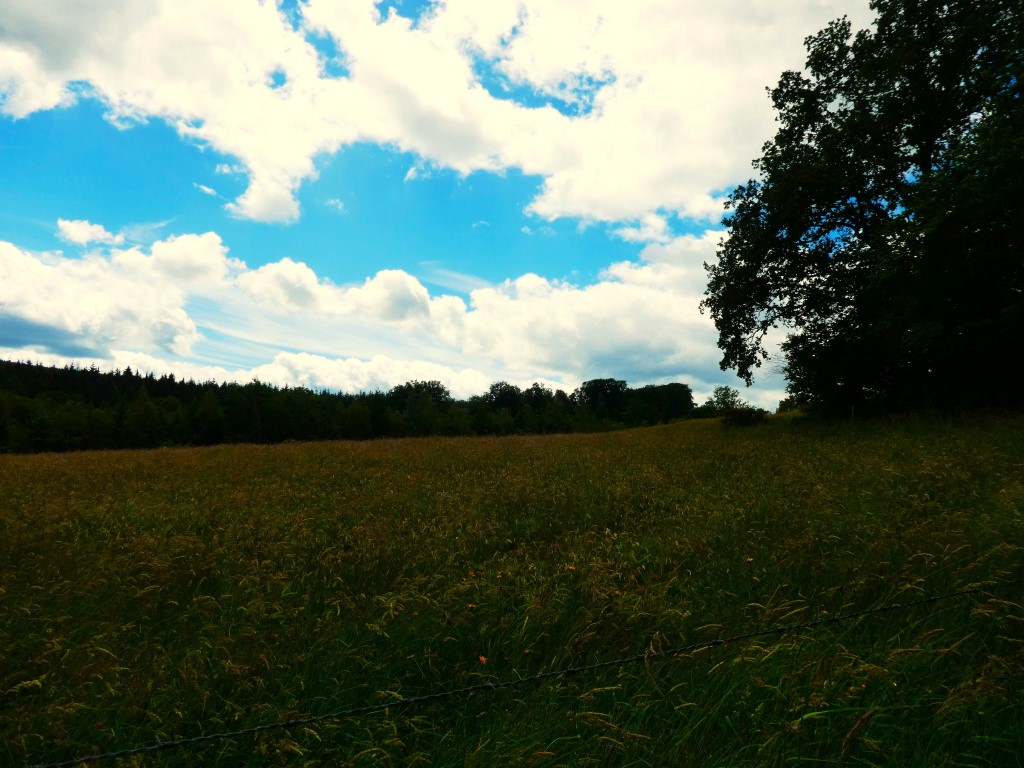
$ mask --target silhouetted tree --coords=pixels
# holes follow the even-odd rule
[[[807,39],[807,73],[785,72],[771,94],[780,128],[754,165],[760,176],[732,192],[724,222],[729,231],[709,272],[705,302],[718,328],[723,368],[735,368],[748,385],[765,356],[764,337],[772,327],[787,326],[791,332],[783,347],[790,393],[824,411],[930,405],[975,404],[995,394],[1005,403],[1020,400],[1008,387],[994,394],[981,372],[1006,366],[1024,331],[1024,7],[1016,0],[873,0],[875,29],[854,34],[845,18]]]
[[[443,419],[443,428],[444,434],[451,436],[460,435],[469,435],[472,431],[472,425],[470,411],[465,405],[454,405],[448,409]]]
[[[563,391],[558,389],[546,406],[540,418],[540,428],[543,433],[561,433],[569,431],[571,427],[569,396]]]
[[[624,414],[628,400],[628,387],[626,381],[607,378],[585,381],[574,393],[573,398],[578,408],[588,408],[596,419],[608,419],[617,420]]]
[[[524,403],[528,405],[537,413],[542,413],[549,403],[555,396],[554,392],[546,386],[535,381],[530,387],[523,391],[522,399]]]
[[[225,430],[225,414],[214,388],[208,388],[195,409],[191,419],[192,441],[204,445],[214,444],[223,441]]]
[[[151,447],[159,445],[165,434],[165,423],[160,409],[155,402],[151,399],[145,386],[141,386],[137,397],[125,408],[121,423],[121,430],[125,444],[131,447]]]
[[[485,397],[490,408],[495,412],[505,409],[514,419],[523,403],[523,392],[519,387],[504,381],[498,381],[491,385]]]
[[[648,385],[628,391],[628,406],[623,418],[630,425],[651,424],[675,420],[689,416],[695,407],[692,391],[688,385],[680,383],[669,383],[658,385]]]
[[[415,380],[408,383],[395,386],[387,393],[387,401],[390,407],[399,412],[403,413],[407,410],[408,400],[413,394],[419,394],[424,396],[433,403],[437,410],[443,411],[452,403],[453,399],[448,389],[438,381],[421,381]]]

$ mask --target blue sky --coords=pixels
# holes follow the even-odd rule
[[[844,12],[866,24],[866,3],[734,3],[725,8],[678,0],[552,2],[548,0],[295,2],[116,0],[106,4],[69,3],[61,15],[22,0],[0,0],[0,358],[148,369],[186,376],[356,390],[388,387],[413,379],[440,379],[458,396],[474,395],[496,379],[573,388],[587,378],[614,376],[632,384],[685,380],[703,397],[717,384],[740,385],[733,373],[719,371],[714,328],[696,309],[704,286],[703,262],[714,259],[724,194],[751,174],[750,162],[773,129],[765,87],[802,62],[801,40]],[[779,373],[767,370],[744,396],[771,408],[784,393]]]

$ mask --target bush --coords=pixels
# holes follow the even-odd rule
[[[724,412],[722,422],[727,426],[752,426],[764,423],[767,421],[768,412],[763,409],[753,407],[732,408]]]

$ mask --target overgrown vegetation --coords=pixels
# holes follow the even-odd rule
[[[756,430],[731,430],[709,420],[591,435],[405,440],[0,456],[0,762],[37,763],[298,717],[644,652],[1024,576],[1024,419],[1016,417],[826,424],[776,418]],[[292,730],[276,731],[120,762],[125,765],[691,765],[1018,765],[1024,748],[1024,613],[1020,591],[1002,590],[808,631],[753,640],[679,657]]]

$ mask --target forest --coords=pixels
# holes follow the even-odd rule
[[[603,431],[623,427],[666,423],[687,417],[716,416],[728,410],[760,415],[741,401],[735,391],[722,387],[704,404],[696,408],[691,387],[681,382],[630,388],[624,380],[604,378],[585,381],[570,394],[536,383],[525,389],[503,381],[492,384],[486,393],[459,401],[439,381],[414,381],[381,391],[347,394],[296,387],[280,388],[255,380],[247,384],[183,381],[170,374],[158,377],[130,369],[104,372],[95,367],[50,367],[26,362],[0,361],[0,452],[34,452],[245,443],[277,443],[290,440],[369,439],[384,437],[531,434]]]

